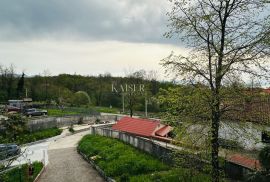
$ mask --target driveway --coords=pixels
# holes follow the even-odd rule
[[[79,140],[85,135],[89,133],[89,131],[87,131],[64,137],[54,141],[51,141],[48,147],[48,154],[49,162],[44,173],[41,176],[39,182],[104,182],[103,178],[99,176],[98,172],[89,164],[84,160],[82,158],[77,152],[76,147]]]

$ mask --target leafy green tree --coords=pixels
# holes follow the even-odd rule
[[[26,131],[26,122],[24,118],[21,115],[17,114],[13,114],[8,117],[8,120],[4,120],[3,123],[4,128],[5,132],[4,133],[4,137],[10,139],[8,140],[16,141],[16,140],[18,136]]]
[[[74,94],[73,101],[72,103],[76,106],[86,106],[91,104],[90,98],[88,94],[86,92],[80,91],[78,92],[77,92]]]
[[[24,72],[18,82],[16,92],[17,90],[17,98],[18,98],[22,97],[24,89],[24,77],[25,75]]]
[[[260,152],[259,155],[259,159],[260,163],[265,171],[270,174],[270,146],[268,146],[264,147]]]
[[[270,180],[270,146],[265,146],[260,152],[258,158],[259,156],[259,159],[262,169],[259,170],[254,172],[255,173],[250,174],[246,180],[248,182],[269,182]]]
[[[239,77],[243,73],[259,76],[265,76],[270,73],[266,66],[267,60],[269,56],[270,48],[264,41],[269,35],[270,29],[267,23],[269,22],[269,13],[267,10],[267,1],[263,0],[252,1],[232,0],[200,0],[196,1],[180,0],[172,0],[173,4],[172,11],[168,13],[170,23],[169,25],[171,29],[165,36],[170,37],[176,35],[181,37],[181,39],[190,50],[187,55],[181,55],[177,56],[173,54],[163,60],[162,65],[169,71],[175,73],[178,78],[184,81],[189,81],[192,83],[201,82],[208,86],[210,94],[206,96],[208,103],[208,108],[210,109],[211,143],[212,171],[212,182],[219,182],[219,162],[218,158],[219,150],[219,141],[218,141],[220,121],[223,114],[227,109],[220,105],[224,97],[221,90],[225,83],[235,77]]]

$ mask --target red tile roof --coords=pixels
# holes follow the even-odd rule
[[[263,92],[270,94],[270,88],[266,89],[263,89]]]
[[[155,132],[156,135],[164,137],[172,130],[172,127],[167,125],[166,125],[162,127]]]
[[[123,118],[119,120],[116,124],[112,126],[112,129],[123,131],[134,134],[146,137],[151,137],[160,124],[160,122],[156,120],[152,120],[136,118],[124,117]]]
[[[249,169],[255,170],[257,169],[261,169],[261,166],[258,160],[246,157],[247,156],[243,156],[239,154],[235,154],[231,156],[227,159],[227,160],[232,163],[245,167]]]

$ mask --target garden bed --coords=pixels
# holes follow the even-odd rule
[[[179,168],[176,169],[168,165],[163,163],[156,158],[135,148],[120,141],[119,140],[95,135],[86,135],[79,143],[78,147],[78,151],[84,154],[85,157],[92,161],[108,176],[118,181],[156,181],[156,179],[160,179],[159,181],[174,181],[182,181],[187,179],[189,181],[210,181],[210,177],[208,175],[197,172],[194,170]]]
[[[2,174],[0,174],[0,181],[3,182],[33,182],[37,177],[43,168],[43,164],[40,162],[34,162],[33,165],[34,170],[33,175],[34,176],[29,177],[28,172],[28,164],[26,164],[22,165],[21,169],[18,167],[17,167],[6,172]]]
[[[62,130],[58,128],[49,128],[51,129],[47,129],[34,132],[26,132],[17,136],[15,140],[10,138],[6,138],[2,136],[0,136],[0,143],[15,143],[19,145],[33,142],[44,139],[53,137],[61,134],[62,132]]]

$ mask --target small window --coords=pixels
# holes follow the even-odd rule
[[[262,142],[265,143],[270,143],[270,132],[268,131],[263,131],[262,134]]]

